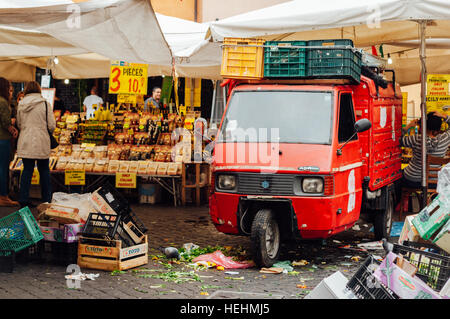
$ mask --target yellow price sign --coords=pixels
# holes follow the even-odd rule
[[[148,68],[148,64],[141,64],[129,63],[121,61],[113,61],[110,68],[109,85],[109,94],[115,94],[124,93],[138,95],[144,95],[147,93],[148,77],[147,79]]]
[[[85,171],[83,170],[65,170],[65,185],[85,185]]]
[[[138,100],[138,95],[132,94],[127,94],[121,93],[123,94],[118,94],[117,99],[117,103],[125,103],[136,104]]]
[[[450,95],[450,74],[428,74],[427,77],[427,95],[436,96],[446,96]]]
[[[428,95],[427,94],[426,99],[427,112],[430,112],[435,111],[447,114],[450,114],[450,95],[444,96],[438,96]]]
[[[116,180],[116,188],[136,188],[136,173],[123,173],[117,172],[115,182]]]

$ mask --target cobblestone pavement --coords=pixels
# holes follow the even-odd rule
[[[142,299],[146,298],[157,299],[205,299],[209,298],[258,299],[301,299],[324,278],[339,270],[348,278],[352,276],[368,253],[338,247],[347,244],[355,245],[360,242],[374,241],[373,235],[369,230],[372,225],[361,221],[357,223],[361,231],[350,230],[329,239],[325,242],[317,241],[285,246],[279,260],[307,260],[309,265],[295,267],[296,274],[262,274],[259,268],[242,269],[237,270],[238,274],[231,275],[215,269],[200,270],[195,272],[198,276],[195,280],[179,283],[172,282],[157,278],[151,278],[152,275],[166,274],[170,271],[187,272],[194,270],[185,263],[168,265],[167,259],[152,260],[152,256],[161,254],[157,247],[164,246],[182,247],[183,243],[193,243],[202,247],[219,245],[237,247],[249,250],[250,242],[248,237],[226,235],[218,232],[210,221],[207,206],[178,208],[167,206],[133,205],[133,210],[149,230],[149,264],[138,268],[142,271],[130,270],[117,274],[109,272],[90,269],[80,269],[84,273],[100,274],[97,279],[81,281],[81,289],[68,289],[65,278],[67,266],[60,266],[49,263],[40,263],[17,264],[13,273],[0,273],[0,299],[7,298],[93,299],[115,298],[126,299]],[[6,216],[18,209],[12,208],[0,208],[0,217]],[[383,251],[372,251],[372,253],[383,256]],[[353,255],[361,257],[358,261],[352,260]],[[33,209],[33,214],[38,213]]]

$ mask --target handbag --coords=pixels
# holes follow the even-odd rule
[[[53,135],[48,128],[48,106],[47,101],[45,101],[46,109],[46,117],[47,129],[49,134],[50,140],[50,148],[53,149],[54,149],[59,146],[59,144]]]

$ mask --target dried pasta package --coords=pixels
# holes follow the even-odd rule
[[[82,159],[94,158],[94,156],[93,149],[91,148],[86,148],[81,152],[80,157]]]
[[[96,159],[90,158],[88,159],[86,159],[86,161],[84,165],[84,170],[87,172],[92,172],[94,168],[95,160]]]
[[[149,162],[148,168],[147,170],[147,174],[150,175],[155,175],[157,174],[157,170],[160,163],[156,162]]]
[[[168,164],[167,175],[172,175],[170,176],[177,175],[178,171],[178,164],[176,163],[170,163]]]
[[[75,145],[72,145],[72,152],[71,156],[76,159],[81,158],[81,156],[82,150],[81,145],[77,144],[73,144]]]
[[[119,172],[124,173],[128,172],[129,171],[129,167],[130,165],[128,161],[120,161]]]
[[[136,174],[138,173],[139,161],[130,161],[129,164],[129,168],[128,172],[131,173],[136,173]]]
[[[108,144],[107,156],[109,160],[119,160],[120,156],[120,148],[118,145],[114,144],[110,144],[109,146]]]
[[[73,169],[78,170],[84,170],[84,165],[86,161],[87,160],[82,159],[78,159],[80,160],[77,160],[75,164],[75,168]]]
[[[95,146],[93,151],[95,160],[96,159],[105,159],[107,156],[107,146]]]
[[[59,157],[59,158],[56,164],[55,169],[58,170],[65,170],[68,163],[68,158],[66,157]]]
[[[120,163],[120,161],[118,160],[110,160],[109,163],[108,168],[108,172],[111,173],[115,173],[119,171]]]
[[[157,175],[167,175],[168,165],[170,164],[166,163],[159,163],[157,171]]]
[[[101,160],[95,160],[95,163],[93,168],[93,172],[101,173],[102,172],[106,172],[107,170],[107,164],[108,164],[107,160],[99,159]]]
[[[138,164],[138,174],[146,175],[147,173],[148,166],[150,162],[143,160],[145,161],[139,161]]]
[[[75,170],[76,168],[76,164],[77,166],[78,159],[70,158],[68,161],[68,162],[65,169],[68,170]]]

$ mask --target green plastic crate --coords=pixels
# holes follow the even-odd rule
[[[331,46],[353,46],[353,42],[350,40],[315,40],[311,41],[308,41],[308,46],[322,46],[324,49],[314,48],[308,49],[307,58],[307,77],[326,78],[349,78],[358,83],[360,82],[362,60],[362,56],[360,52],[354,51],[350,48],[334,49],[328,48]]]
[[[304,77],[306,74],[306,48],[296,48],[291,46],[307,46],[307,41],[268,41],[265,43],[264,54],[264,77]]]
[[[0,250],[12,250],[17,252],[34,244],[43,239],[43,235],[39,227],[37,222],[27,206],[18,211],[5,217],[0,220]]]

